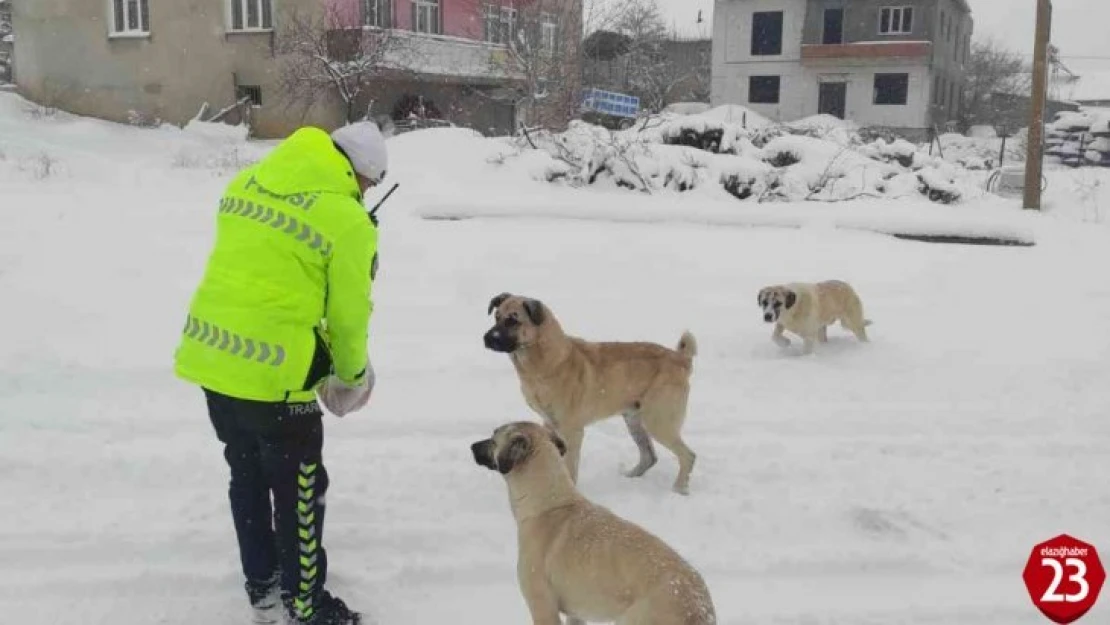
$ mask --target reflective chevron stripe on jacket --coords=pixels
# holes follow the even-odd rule
[[[218,213],[240,216],[264,224],[305,244],[310,248],[318,251],[325,257],[330,256],[332,244],[308,224],[291,215],[287,215],[271,207],[238,198],[225,197],[221,201]]]
[[[185,336],[205,344],[209,347],[224,351],[247,360],[268,364],[275,367],[279,366],[285,361],[286,351],[283,346],[242,336],[190,315],[188,315],[184,330]]]

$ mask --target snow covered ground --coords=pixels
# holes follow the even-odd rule
[[[640,481],[618,475],[636,454],[619,419],[603,423],[587,433],[579,487],[586,495],[663,537],[704,572],[724,625],[1032,625],[1047,622],[1032,606],[1020,577],[1032,545],[1065,531],[1093,543],[1110,559],[1110,419],[1110,284],[1110,228],[1090,216],[1110,211],[1110,179],[1093,174],[1090,193],[1077,193],[1071,171],[1051,171],[1046,214],[1024,214],[1001,199],[945,207],[918,200],[748,206],[723,199],[562,188],[500,173],[455,131],[425,131],[394,138],[391,175],[402,186],[382,211],[381,262],[370,341],[379,384],[367,411],[326,422],[325,460],[332,478],[326,537],[333,590],[383,624],[529,622],[515,579],[515,532],[502,479],[472,463],[468,445],[508,420],[531,419],[506,357],[483,350],[487,301],[503,290],[546,300],[570,332],[589,338],[675,342],[688,327],[700,342],[686,437],[699,456],[688,499],[668,491],[677,466],[668,454]],[[0,480],[8,510],[0,531],[0,621],[25,624],[237,624],[247,619],[226,495],[226,469],[199,391],[172,377],[172,357],[190,294],[206,260],[219,194],[233,171],[269,147],[214,133],[129,128],[62,116],[32,120],[14,94],[0,94],[0,286],[5,324],[0,349]],[[757,289],[772,282],[834,278],[850,280],[864,297],[874,342],[863,346],[837,328],[814,358],[774,347],[754,301]],[[1035,247],[970,247],[904,242],[874,231],[911,225],[910,220],[1024,233]],[[1083,622],[1110,620],[1110,603],[1105,596]]]

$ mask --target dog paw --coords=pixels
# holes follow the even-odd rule
[[[655,463],[651,462],[652,463],[640,463],[630,469],[627,469],[622,466],[620,471],[623,476],[629,478],[638,478],[643,476],[649,469],[653,467]]]
[[[620,471],[621,475],[627,478],[633,478],[631,479],[642,477],[645,471],[638,466],[631,469],[621,469]]]
[[[676,484],[672,488],[673,492],[685,496],[689,496],[690,493],[688,484]]]
[[[791,345],[791,341],[784,337],[777,339],[773,339],[776,345],[782,348],[786,348]]]

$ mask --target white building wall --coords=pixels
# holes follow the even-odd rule
[[[846,58],[842,63],[824,62],[827,67],[802,66],[801,51],[806,8],[806,0],[717,0],[714,10],[711,105],[739,104],[777,121],[789,121],[818,114],[819,84],[823,81],[847,81],[846,118],[863,126],[885,126],[897,128],[924,128],[928,126],[932,81],[932,75],[927,65],[889,65],[875,59],[859,60]],[[782,55],[753,57],[750,53],[752,30],[752,14],[757,11],[784,11]],[[876,73],[909,73],[908,99],[905,105],[874,105],[874,77]],[[781,76],[779,104],[749,103],[749,76],[776,75]]]
[[[869,65],[856,67],[816,68],[805,68],[799,100],[801,112],[796,118],[816,115],[818,111],[819,84],[823,82],[847,82],[846,118],[863,126],[883,126],[897,128],[924,128],[928,126],[932,75],[928,67],[921,65]],[[907,101],[905,105],[874,105],[874,76],[882,73],[907,73],[909,77]]]
[[[805,92],[807,83],[800,62],[801,47],[807,0],[717,0],[714,10],[711,104],[715,106],[726,104],[741,104],[771,119],[784,120],[799,117],[804,104],[801,97]],[[752,16],[756,11],[784,11],[782,54],[771,56],[751,56]],[[779,104],[752,104],[748,102],[749,77],[755,75],[781,75]]]

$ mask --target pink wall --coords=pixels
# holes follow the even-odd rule
[[[442,35],[482,40],[483,36],[483,23],[482,19],[484,4],[509,4],[510,0],[439,0],[440,4],[442,29]],[[361,0],[324,0],[338,25],[352,27],[359,24]],[[392,0],[394,13],[394,28],[412,30],[412,0]],[[512,0],[513,5],[519,7],[529,4],[531,0]]]

